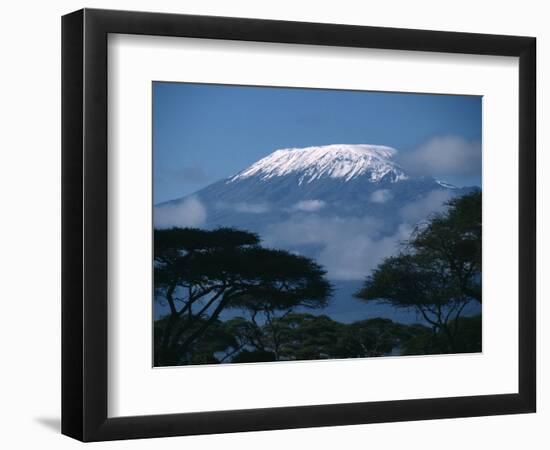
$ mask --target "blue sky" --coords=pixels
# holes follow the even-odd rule
[[[400,163],[413,174],[422,175],[429,174],[457,185],[481,185],[481,160],[482,98],[473,96],[391,93],[311,89],[278,88],[153,82],[153,124],[154,202],[158,203],[190,194],[218,180],[233,175],[276,149],[340,143],[351,144],[365,143],[387,145],[399,150]]]

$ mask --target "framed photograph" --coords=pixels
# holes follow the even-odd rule
[[[232,18],[84,9],[62,17],[62,162],[63,166],[62,433],[83,441],[94,441],[536,412],[535,225],[536,38]]]

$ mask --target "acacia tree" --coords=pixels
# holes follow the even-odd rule
[[[155,364],[177,364],[180,357],[177,344],[185,335],[190,344],[194,339],[191,332],[201,334],[207,326],[204,319],[205,314],[224,294],[228,289],[227,283],[220,277],[211,277],[212,267],[208,262],[208,256],[222,253],[233,248],[244,248],[259,244],[259,238],[256,234],[225,228],[212,231],[189,228],[174,228],[154,231],[154,279],[155,301],[168,305],[169,314],[157,322],[155,328],[155,350],[154,354]],[[206,267],[202,267],[206,256]],[[216,319],[214,314],[211,323]],[[210,274],[206,276],[207,268]]]
[[[227,228],[210,231],[205,230],[173,228],[169,230],[155,230],[155,299],[168,304],[169,314],[157,323],[155,335],[155,363],[159,365],[183,364],[192,359],[193,349],[204,334],[218,319],[223,310],[230,308],[251,308],[255,305],[271,304],[273,308],[297,305],[325,305],[330,294],[330,286],[324,277],[325,273],[321,267],[309,259],[282,251],[259,247],[259,237],[253,233]]]
[[[446,212],[435,215],[417,228],[400,253],[383,261],[366,280],[356,297],[366,301],[382,301],[398,308],[415,308],[432,327],[434,334],[446,336],[443,351],[460,351],[464,344],[458,340],[461,322],[460,317],[468,303],[482,301],[481,290],[481,193],[477,191],[450,201]]]

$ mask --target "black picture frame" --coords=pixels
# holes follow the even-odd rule
[[[235,18],[84,9],[62,17],[62,433],[83,441],[92,441],[342,425],[535,412],[536,406],[536,137],[536,38],[530,37],[478,34]],[[350,47],[511,56],[519,57],[519,293],[519,393],[491,395],[287,407],[109,418],[107,414],[108,385],[107,374],[107,192],[107,38],[109,33],[168,36]]]

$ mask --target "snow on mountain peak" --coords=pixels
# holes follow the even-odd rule
[[[392,159],[398,151],[388,146],[361,144],[335,144],[333,145],[299,148],[280,149],[261,159],[233,177],[228,182],[232,182],[256,176],[263,180],[296,173],[299,177],[299,184],[311,182],[321,178],[340,178],[347,181],[366,174],[372,182],[377,182],[386,177],[393,183],[407,178],[404,172]]]

